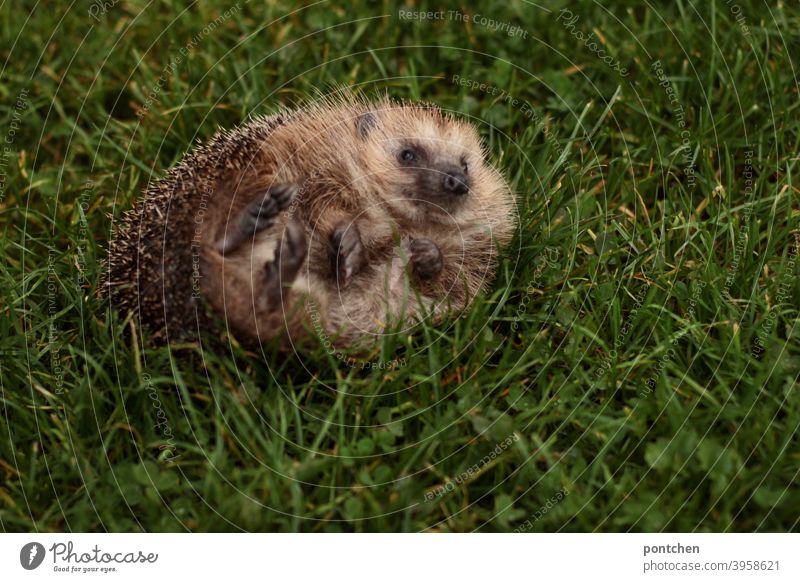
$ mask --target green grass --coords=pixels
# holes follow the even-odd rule
[[[798,270],[800,104],[795,56],[800,55],[800,11],[795,4],[737,0],[746,31],[725,2],[664,2],[648,9],[637,2],[570,2],[575,22],[521,1],[464,8],[420,0],[414,10],[464,10],[521,26],[528,38],[454,20],[400,20],[395,2],[324,3],[297,10],[294,4],[243,3],[226,19],[225,8],[123,0],[92,19],[88,2],[63,13],[42,4],[0,7],[3,164],[0,327],[0,522],[4,531],[418,531],[695,531],[797,531],[800,506]],[[386,369],[351,369],[314,347],[287,358],[267,345],[263,354],[141,347],[141,331],[93,295],[112,221],[195,141],[209,138],[217,128],[311,97],[338,84],[428,101],[473,118],[518,197],[520,227],[493,290],[460,318],[384,344],[368,361],[378,366],[402,357],[407,365]],[[628,74],[620,74],[575,36],[590,35]],[[497,94],[452,83],[453,74],[498,88]],[[166,67],[197,34],[197,46],[170,71]],[[652,65],[658,59],[667,78],[663,86]]]

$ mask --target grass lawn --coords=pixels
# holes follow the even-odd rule
[[[42,3],[1,6],[0,262],[0,523],[4,531],[782,531],[799,529],[800,197],[798,187],[800,8],[795,2],[632,2],[531,3],[365,2],[187,4],[122,0],[57,8]],[[138,325],[94,295],[113,219],[196,142],[254,115],[307,99],[340,85],[434,103],[472,119],[513,187],[519,206],[519,230],[504,256],[495,288],[458,319],[386,342],[359,366],[349,367],[317,347],[286,357],[267,345],[263,353],[202,351],[193,345],[151,348]]]

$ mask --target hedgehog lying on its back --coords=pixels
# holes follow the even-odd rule
[[[256,119],[237,129],[218,133],[208,145],[196,149],[159,181],[150,186],[142,202],[124,216],[111,241],[106,280],[114,306],[135,312],[157,341],[198,338],[197,332],[219,327],[219,315],[235,336],[247,342],[291,339],[314,333],[344,344],[366,344],[388,324],[418,321],[426,315],[463,309],[492,278],[496,264],[496,245],[508,242],[513,226],[511,193],[498,171],[488,165],[475,128],[433,107],[382,100],[373,103],[350,99],[317,103],[300,110]]]

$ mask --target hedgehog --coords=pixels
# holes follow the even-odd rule
[[[340,96],[326,97],[296,109],[256,118],[232,130],[220,130],[207,145],[198,145],[160,179],[150,184],[141,200],[115,226],[109,248],[104,285],[115,308],[134,314],[154,342],[199,339],[204,333],[253,345],[274,342],[285,348],[310,335],[339,346],[370,346],[389,329],[407,328],[429,316],[438,321],[447,314],[462,311],[493,279],[500,249],[509,242],[515,224],[511,192],[501,173],[487,161],[487,151],[473,125],[431,104]]]

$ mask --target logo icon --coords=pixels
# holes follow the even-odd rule
[[[30,542],[23,546],[20,552],[20,562],[23,568],[27,570],[33,570],[40,566],[45,557],[45,549],[43,545],[37,542]]]

